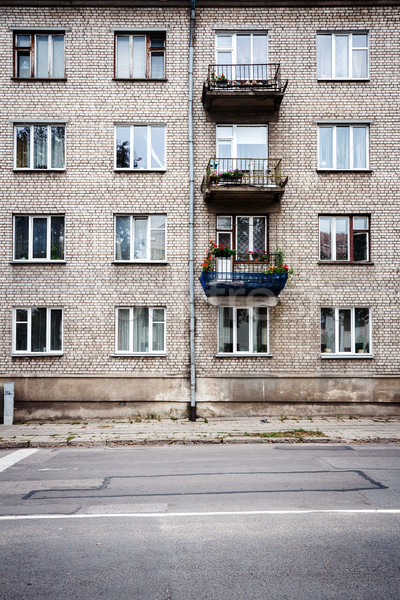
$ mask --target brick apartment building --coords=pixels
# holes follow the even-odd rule
[[[0,1],[1,105],[0,134],[1,180],[0,243],[0,383],[15,382],[16,417],[75,417],[161,414],[193,416],[262,414],[320,414],[387,415],[400,413],[400,338],[399,275],[400,241],[399,145],[400,139],[399,63],[400,1],[262,1],[155,0],[151,1],[41,0]],[[229,248],[208,254],[210,239]],[[283,262],[294,270],[287,284],[285,268],[273,270]]]

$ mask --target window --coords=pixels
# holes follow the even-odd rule
[[[319,216],[320,243],[320,261],[350,261],[357,262],[369,260],[370,234],[369,216]]]
[[[122,307],[116,309],[116,353],[127,354],[160,354],[165,353],[165,308],[139,307],[132,307],[128,308]]]
[[[317,34],[317,77],[323,79],[367,79],[369,76],[369,46],[368,33],[364,32],[355,32],[351,33],[323,33]]]
[[[13,354],[62,354],[62,309],[58,308],[32,307],[34,308],[16,308],[13,312]]]
[[[17,261],[51,261],[64,260],[64,216],[24,216],[14,216],[14,254],[13,259]]]
[[[236,260],[240,259],[240,254],[249,252],[264,252],[268,250],[267,233],[267,216],[217,216],[217,244],[221,243],[237,250],[237,256]]]
[[[318,127],[319,137],[319,158],[318,165],[319,169],[334,169],[338,170],[363,169],[368,169],[369,126],[365,125],[321,125]]]
[[[116,147],[115,168],[128,170],[165,170],[165,126],[161,125],[124,125],[115,127],[115,141]]]
[[[14,76],[20,78],[65,78],[64,63],[64,34],[56,33],[51,34],[35,33],[21,33],[14,34]]]
[[[229,126],[225,125],[223,126],[217,126],[217,157],[220,159],[243,158],[256,159],[266,159],[268,154],[268,126],[251,126],[233,125]]]
[[[146,34],[141,33],[131,34],[117,34],[115,38],[115,77],[126,79],[163,79],[165,76],[165,32],[154,32]]]
[[[32,169],[36,170],[65,169],[65,125],[48,125],[44,124],[30,125],[22,125],[14,125],[15,146],[14,169]]]
[[[255,79],[268,79],[268,40],[266,32],[250,33],[233,33],[226,32],[217,34],[216,39],[216,58],[218,75],[224,74],[229,80],[236,79],[242,80]]]
[[[219,307],[219,353],[238,354],[264,354],[269,352],[268,316],[268,308],[241,308]]]
[[[139,216],[123,215],[115,215],[115,261],[156,261],[165,260],[166,256],[166,217],[163,215]]]
[[[321,353],[327,354],[344,355],[367,354],[371,354],[371,317],[369,308],[321,308]]]

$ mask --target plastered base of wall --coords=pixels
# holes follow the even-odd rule
[[[252,377],[228,377],[199,378],[197,382],[197,414],[201,417],[278,416],[283,414],[297,416],[330,416],[338,414],[361,416],[400,416],[400,377],[307,377]],[[164,417],[172,416],[187,417],[189,404],[189,382],[184,378],[162,377],[83,377],[72,376],[68,377],[32,377],[0,378],[0,394],[3,395],[3,382],[15,381],[15,419],[85,418],[144,417],[154,414]]]

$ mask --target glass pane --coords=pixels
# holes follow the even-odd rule
[[[333,127],[319,127],[319,168],[324,169],[333,167]]]
[[[268,308],[253,308],[253,353],[261,352],[265,353],[268,352]]]
[[[353,261],[363,261],[368,260],[368,233],[355,233],[353,236]]]
[[[250,350],[249,341],[249,335],[250,331],[249,324],[249,309],[237,309],[237,352],[247,352]]]
[[[349,256],[349,252],[348,217],[339,218],[339,216],[336,220],[336,260],[348,260]]]
[[[353,127],[353,164],[354,168],[367,168],[367,127]]]
[[[321,308],[321,352],[328,352],[335,353],[335,310],[331,308]]]
[[[332,222],[331,218],[327,217],[320,217],[320,260],[332,260],[331,243],[331,239],[332,232],[331,230],[332,226]]]
[[[151,77],[154,78],[164,78],[164,53],[158,53],[152,52],[151,55]]]
[[[317,78],[332,78],[332,39],[331,35],[322,35],[318,34],[317,37]]]
[[[133,36],[133,78],[145,78],[146,54],[146,36]]]
[[[32,308],[31,313],[31,352],[46,352],[46,308]]]
[[[165,216],[151,216],[151,243],[150,260],[161,260],[165,259]]]
[[[25,216],[15,217],[14,224],[15,222],[14,240],[15,246],[14,257],[16,260],[23,259],[28,259],[28,247],[29,225],[29,217]]]
[[[47,259],[47,218],[33,218],[33,258],[42,259]]]
[[[28,317],[27,310],[21,309],[17,309],[16,314],[16,350],[27,350],[27,323]]]
[[[267,42],[267,35],[253,35],[253,64],[265,64],[268,62],[267,49],[268,49]]]
[[[50,351],[62,351],[62,309],[51,309],[51,319],[50,342]]]
[[[353,226],[354,230],[368,230],[369,228],[369,220],[367,216],[356,216],[358,217],[353,217]]]
[[[253,246],[252,250],[257,251],[264,252],[266,249],[266,236],[265,217],[253,217]]]
[[[51,260],[64,260],[64,217],[51,217]]]
[[[224,233],[222,232],[218,232],[217,237],[217,244],[221,244],[221,243],[225,246],[229,246],[227,247],[231,248],[231,235],[233,235],[229,232]]]
[[[336,169],[350,169],[350,127],[345,127],[340,126],[336,128]]]
[[[157,169],[160,168],[160,169],[165,168],[165,127],[161,126],[151,126],[151,168]]]
[[[134,219],[134,259],[139,260],[147,260],[147,219],[140,219],[136,218],[138,219]]]
[[[17,322],[27,322],[28,318],[28,314],[27,310],[23,309],[17,309],[16,312],[16,318]]]
[[[253,127],[250,126],[246,127],[237,127],[237,157],[242,158],[267,158],[267,127]]]
[[[60,36],[52,36],[53,46],[53,55],[52,60],[53,64],[52,75],[55,78],[64,78],[64,35]]]
[[[17,137],[16,160],[16,168],[30,168],[30,126],[25,127],[19,126],[21,127],[17,127]]]
[[[150,44],[151,48],[163,48],[165,45],[165,39],[162,35],[156,34],[150,36]]]
[[[149,314],[148,308],[135,308],[133,312],[133,352],[149,352],[149,343],[148,339],[149,327]]]
[[[351,309],[342,309],[337,312],[339,312],[339,352],[351,352]]]
[[[25,51],[17,51],[17,77],[26,78],[31,76],[30,53]]]
[[[47,126],[43,126],[34,126],[34,169],[47,169]]]
[[[352,57],[352,78],[368,78],[368,50],[353,50]]]
[[[16,38],[16,43],[17,47],[30,47],[31,45],[31,36],[29,35],[17,35]]]
[[[349,40],[347,35],[342,36],[337,34],[335,37],[335,77],[348,77],[348,61],[349,51],[348,46]]]
[[[117,216],[115,220],[115,260],[130,260],[130,246],[131,224],[131,217],[127,216]]]
[[[230,35],[217,35],[216,42],[217,40],[217,46],[218,48],[225,47],[231,47],[232,45],[232,36]]]
[[[369,342],[370,338],[369,310],[368,308],[367,308],[355,308],[355,353],[366,353],[370,352],[370,346]]]
[[[232,228],[232,217],[226,216],[218,216],[217,219],[217,229],[222,230],[222,229],[227,230],[231,230]]]
[[[129,68],[130,61],[129,56],[129,36],[117,36],[116,39],[117,48],[116,57],[117,62],[116,69],[116,76],[122,78],[129,78],[130,75]]]
[[[217,66],[215,70],[215,75],[218,77],[224,77],[229,80],[233,79],[232,78],[232,67],[230,66],[232,63],[232,51],[225,52],[217,51]],[[238,71],[236,71],[236,78],[239,79],[240,77]]]
[[[239,254],[250,250],[249,246],[250,242],[249,233],[249,217],[237,217],[237,232],[236,249]]]
[[[156,322],[161,322],[163,323],[165,319],[165,312],[163,308],[158,309],[154,308],[153,311],[153,323]]]
[[[35,76],[42,78],[49,78],[49,35],[42,36],[37,34],[36,39],[36,44],[35,48],[36,58],[36,69]]]
[[[165,326],[164,319],[165,321],[164,314],[164,309],[153,309],[153,351],[164,351],[164,332]]]
[[[134,168],[146,169],[148,168],[147,161],[147,126],[134,126]]]
[[[223,308],[219,308],[219,353],[233,353],[233,308],[221,307]]]
[[[129,351],[129,329],[130,321],[129,317],[130,309],[118,309],[118,328],[117,351]]]
[[[249,66],[247,66],[251,64],[251,35],[237,35],[236,40],[237,40],[236,45],[237,45],[236,52],[236,63],[239,65],[246,65],[246,67],[242,67],[238,69],[240,74],[241,75],[237,74],[236,77],[238,78],[247,80],[251,78],[251,70]]]
[[[117,168],[130,168],[130,126],[118,126],[116,129],[116,164]]]
[[[58,127],[51,127],[51,168],[65,168],[65,127],[60,126]]]
[[[353,34],[352,37],[352,44],[353,48],[364,48],[368,47],[368,35],[366,34]]]

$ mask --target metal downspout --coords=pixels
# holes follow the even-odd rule
[[[189,56],[188,80],[189,90],[188,120],[189,136],[189,276],[190,298],[190,421],[196,421],[196,375],[195,352],[195,315],[194,292],[194,164],[193,141],[193,65],[194,45],[195,7],[195,0],[191,0],[190,25]]]

